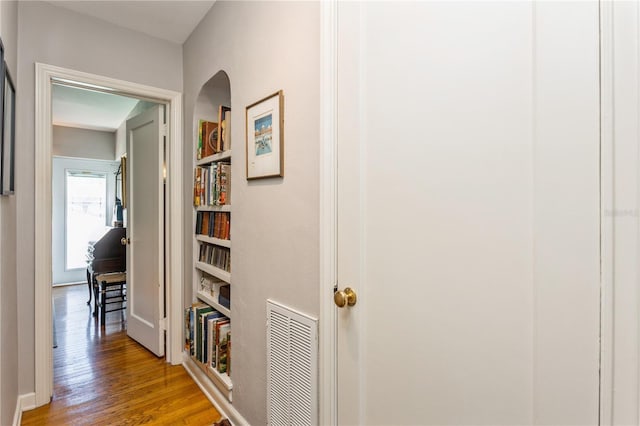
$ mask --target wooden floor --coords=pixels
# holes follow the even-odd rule
[[[54,394],[52,402],[46,406],[23,413],[21,425],[140,425],[144,424],[165,425],[189,424],[194,425],[210,425],[220,421],[220,415],[181,366],[171,366],[162,358],[158,358],[126,335],[126,319],[123,311],[107,313],[106,327],[98,327],[87,303],[88,295],[87,285],[54,288],[55,333],[57,346],[54,350]]]

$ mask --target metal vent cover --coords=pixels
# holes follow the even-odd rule
[[[318,402],[317,380],[318,354],[317,319],[305,315],[272,301],[268,299],[267,304],[267,406],[268,424],[272,426],[307,425],[318,425]]]

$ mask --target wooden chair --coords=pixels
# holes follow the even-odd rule
[[[126,309],[126,273],[122,272],[99,274],[95,276],[94,293],[94,316],[98,317],[99,311],[100,325],[105,326],[106,312],[112,312]],[[109,306],[110,305],[118,305],[117,307]]]

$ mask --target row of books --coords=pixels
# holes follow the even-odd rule
[[[208,264],[225,271],[230,272],[230,249],[207,243],[200,243],[199,261]]]
[[[189,307],[185,309],[185,348],[196,361],[201,363],[208,369],[217,371],[218,373],[231,375],[231,324],[229,319],[222,314],[203,302],[195,302]]]
[[[197,212],[195,233],[197,234],[204,235],[215,238],[229,240],[230,238],[230,212],[215,212],[201,211]]]
[[[206,273],[202,272],[202,276],[200,278],[200,291],[219,303],[221,305],[230,310],[230,300],[231,298],[230,285],[223,281]]]
[[[210,206],[230,204],[231,163],[221,162],[217,162],[204,166],[197,166],[194,170],[194,206]]]
[[[197,155],[197,160],[231,149],[231,133],[230,129],[231,115],[231,108],[226,106],[220,105],[218,109],[218,122],[214,122],[205,120],[199,120],[198,132]]]

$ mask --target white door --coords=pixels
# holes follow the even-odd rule
[[[127,334],[158,356],[164,356],[165,347],[163,322],[164,314],[164,192],[163,175],[164,153],[164,105],[155,106],[128,120],[126,125],[127,137],[127,233],[129,244],[127,251]]]
[[[566,3],[561,6],[523,2],[338,2],[337,182],[337,266],[338,290],[354,289],[357,303],[337,309],[337,417],[339,425],[506,424],[596,424],[598,419],[598,120],[597,4]]]

